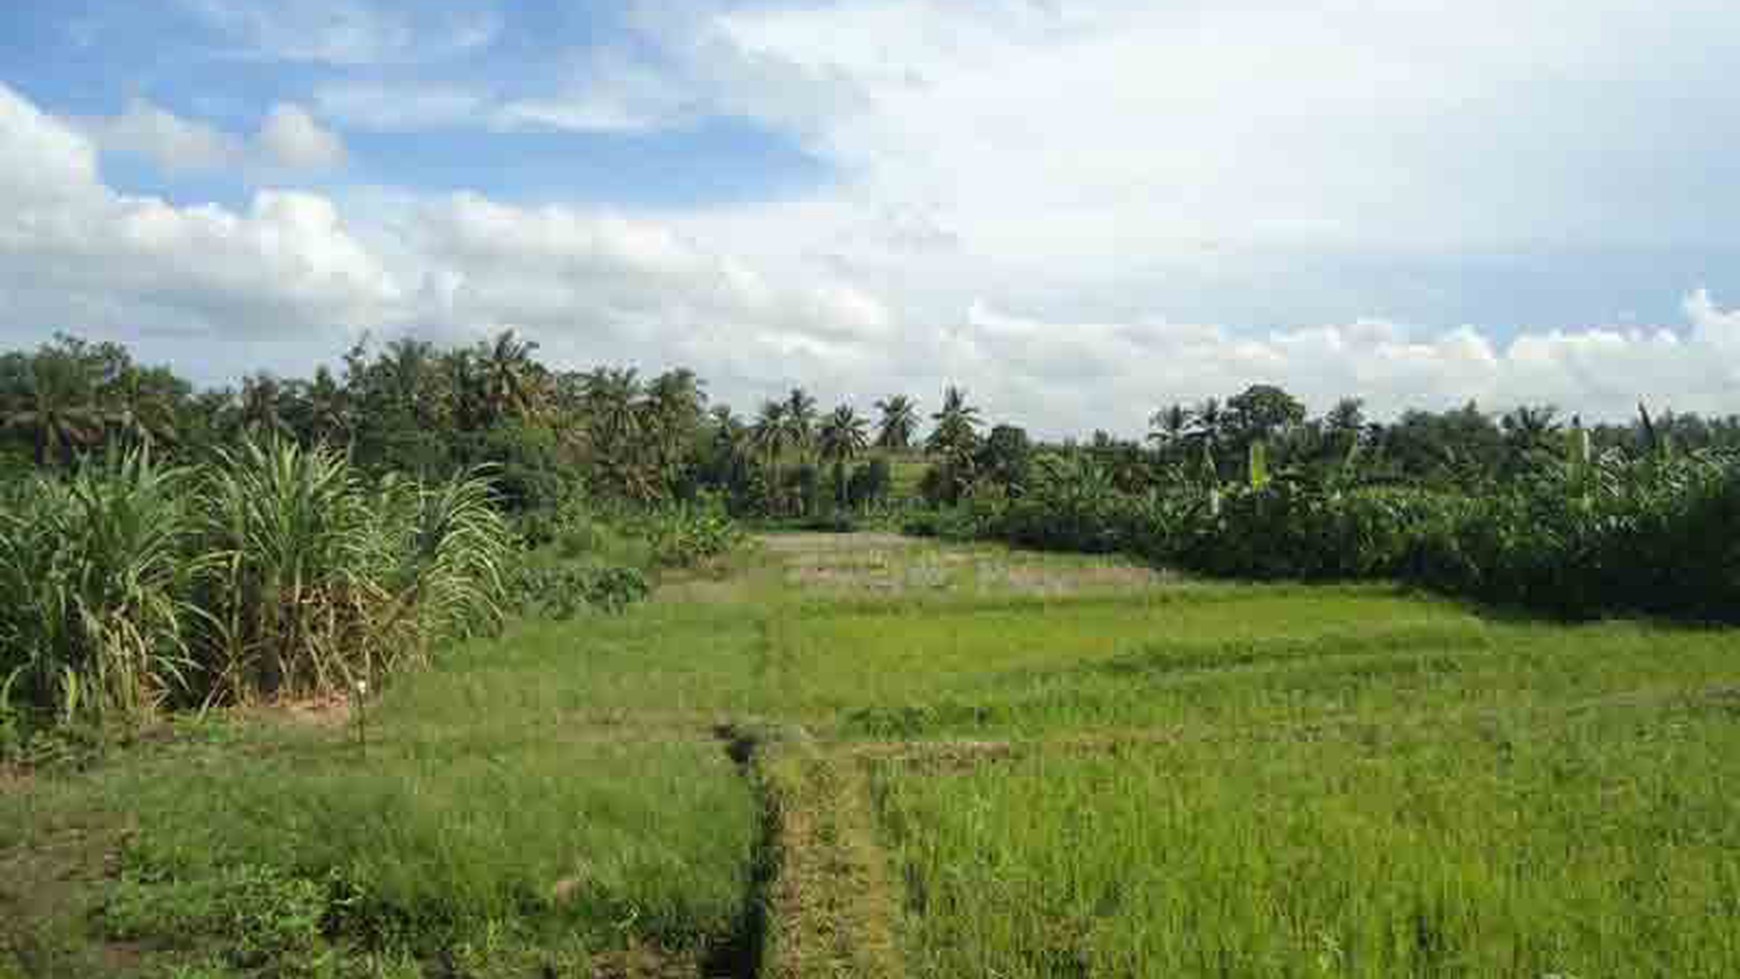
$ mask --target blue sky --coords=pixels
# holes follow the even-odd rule
[[[1316,403],[1354,392],[1385,412],[1407,404],[1552,402],[1591,415],[1622,415],[1641,397],[1696,410],[1740,409],[1740,183],[1729,177],[1740,113],[1730,77],[1740,10],[1716,0],[1188,1],[1160,6],[1097,0],[887,0],[508,3],[504,0],[66,0],[0,5],[0,332],[9,345],[33,344],[57,328],[119,338],[213,383],[253,366],[300,372],[359,337],[417,333],[458,341],[514,327],[562,364],[692,365],[739,406],[798,379],[845,400],[964,382],[993,410],[1053,432],[1092,424],[1133,431],[1157,402],[1226,393],[1254,380],[1285,383]]]
[[[74,0],[64,4],[19,4],[0,10],[0,58],[12,86],[39,104],[79,116],[119,116],[133,99],[144,99],[179,116],[229,130],[247,129],[269,105],[285,102],[318,106],[323,94],[360,91],[462,90],[502,101],[533,99],[562,86],[576,64],[640,47],[622,25],[623,8],[607,4],[373,4],[289,3],[305,12],[269,15],[258,25],[241,15],[212,15],[222,2]],[[631,207],[692,206],[804,192],[829,179],[827,166],[778,133],[745,120],[712,116],[671,128],[614,132],[535,127],[480,133],[459,119],[400,129],[368,123],[346,134],[350,165],[334,182],[409,186],[424,190],[473,190],[506,200],[599,202]],[[105,160],[105,173],[117,188],[188,202],[244,203],[250,187],[233,173],[169,173],[129,152]],[[366,38],[370,26],[385,38]]]

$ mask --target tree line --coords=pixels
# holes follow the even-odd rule
[[[1274,385],[1257,384],[1223,400],[1168,404],[1153,412],[1145,439],[1126,439],[1099,431],[1080,441],[1039,445],[1016,423],[990,424],[961,387],[949,387],[932,413],[910,394],[890,394],[864,413],[851,404],[825,409],[800,385],[746,416],[710,400],[703,379],[682,367],[647,376],[630,367],[556,370],[536,359],[537,345],[508,331],[473,345],[443,348],[417,339],[396,339],[373,350],[365,341],[346,351],[337,372],[323,366],[304,379],[252,373],[235,386],[200,389],[165,366],[140,365],[125,346],[61,335],[35,349],[0,355],[0,453],[7,470],[70,468],[81,458],[111,446],[191,461],[246,438],[278,437],[341,448],[364,471],[446,475],[484,464],[497,467],[504,500],[518,510],[553,504],[579,479],[597,497],[645,507],[719,493],[738,516],[792,517],[885,504],[893,489],[892,459],[925,467],[915,492],[930,504],[951,505],[979,491],[1019,495],[1031,481],[1033,459],[1041,452],[1091,454],[1120,491],[1136,492],[1183,480],[1243,480],[1255,443],[1278,471],[1355,474],[1361,483],[1467,491],[1524,476],[1585,438],[1596,451],[1668,445],[1684,451],[1740,447],[1740,418],[1640,411],[1629,423],[1588,426],[1547,406],[1524,406],[1496,415],[1471,403],[1448,411],[1407,410],[1389,422],[1372,419],[1359,398],[1344,398],[1314,417],[1297,397]]]

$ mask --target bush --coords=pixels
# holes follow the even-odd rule
[[[525,565],[514,571],[510,585],[513,603],[521,614],[564,620],[573,617],[583,610],[592,609],[608,612],[618,612],[647,597],[651,589],[646,577],[636,568],[621,566],[602,566],[590,567],[566,565],[552,567]]]
[[[1181,483],[1143,495],[1118,490],[1102,466],[1086,455],[1041,458],[1031,493],[1005,502],[983,493],[954,508],[913,514],[903,528],[912,535],[950,538],[989,537],[1028,547],[1095,553],[1121,552],[1214,575],[1261,579],[1400,579],[1454,594],[1576,617],[1632,611],[1708,620],[1740,619],[1740,464],[1733,459],[1701,458],[1627,460],[1614,458],[1573,468],[1551,469],[1473,494],[1386,487],[1343,488],[1285,473],[1260,485],[1208,490]]]
[[[985,522],[986,514],[970,505],[963,504],[955,507],[915,511],[907,515],[902,524],[902,532],[911,536],[935,538],[952,541],[965,541],[986,537],[998,536],[1000,528]]]
[[[669,568],[692,568],[716,562],[742,546],[747,538],[721,507],[703,505],[674,507],[651,514],[642,519],[638,528],[650,543],[653,562],[658,566]]]
[[[848,481],[847,494],[851,505],[856,508],[878,504],[888,499],[893,486],[892,469],[887,459],[878,456],[854,468]]]
[[[858,520],[850,511],[837,510],[832,512],[821,514],[806,518],[798,522],[798,527],[803,530],[820,533],[854,533],[858,528]]]

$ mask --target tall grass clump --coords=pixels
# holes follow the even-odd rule
[[[475,472],[435,485],[393,477],[371,484],[338,452],[275,441],[219,453],[211,462],[191,469],[160,467],[142,453],[90,462],[64,480],[39,478],[13,490],[0,519],[0,676],[15,702],[64,720],[137,719],[165,706],[327,694],[426,658],[437,642],[497,627],[501,619],[501,577],[511,535],[493,504],[490,482]]]
[[[223,455],[206,484],[203,500],[204,552],[200,557],[202,606],[209,612],[213,691],[229,699],[328,693],[394,669],[404,660],[423,662],[433,640],[470,634],[500,622],[501,564],[510,544],[507,526],[491,505],[489,483],[474,475],[431,487],[391,475],[376,486],[366,486],[344,457],[329,449],[278,443]]]
[[[13,697],[66,721],[148,713],[188,682],[195,665],[190,639],[197,629],[200,611],[189,602],[194,520],[186,501],[190,480],[187,471],[154,466],[144,455],[129,455],[87,467],[64,481],[38,477],[15,488],[0,516],[0,677]]]

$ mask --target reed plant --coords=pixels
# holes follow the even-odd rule
[[[502,564],[511,540],[485,473],[469,473],[435,485],[393,476],[372,484],[336,450],[273,441],[245,444],[194,468],[161,467],[143,451],[90,462],[65,479],[40,477],[12,489],[0,517],[0,669],[14,702],[63,721],[139,720],[164,706],[330,695],[408,664],[425,662],[440,642],[493,629],[502,621]]]

